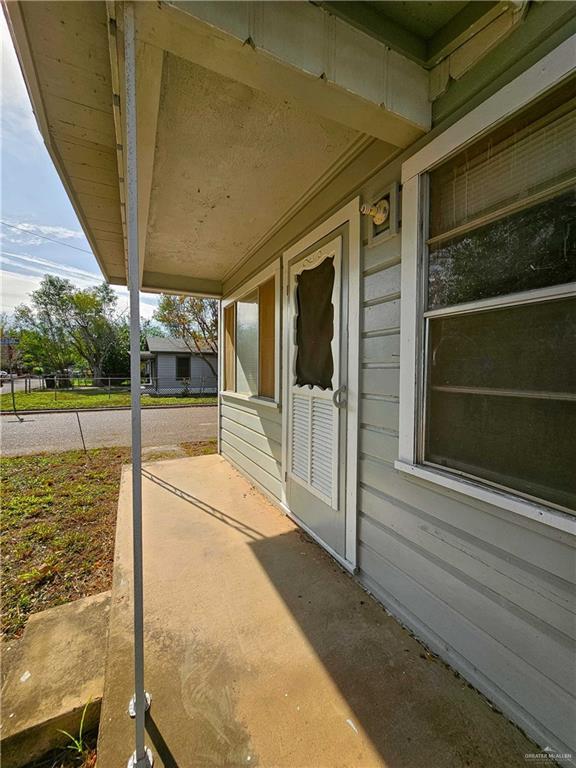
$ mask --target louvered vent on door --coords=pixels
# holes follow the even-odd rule
[[[309,483],[309,451],[310,429],[310,401],[308,397],[294,395],[292,407],[292,441],[291,450],[292,458],[291,465],[292,473],[303,480]]]
[[[334,408],[331,400],[316,398],[312,398],[312,427],[311,438],[312,442],[310,454],[310,483],[317,491],[332,499],[333,475],[334,427]]]

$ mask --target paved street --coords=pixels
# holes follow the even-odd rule
[[[51,414],[34,414],[23,416],[24,421],[20,424],[14,415],[1,415],[1,450],[4,455],[17,455],[48,451],[62,451],[83,448],[75,412]],[[144,447],[199,441],[216,437],[217,407],[203,407],[142,409],[142,441]],[[128,446],[130,442],[130,411],[104,411],[79,413],[87,448],[115,446]]]

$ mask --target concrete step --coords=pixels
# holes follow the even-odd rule
[[[0,687],[3,687],[6,680],[11,670],[13,669],[21,654],[22,638],[15,638],[5,642],[2,642],[0,654],[1,661],[0,670]]]
[[[3,663],[7,668],[2,690],[0,744],[3,768],[18,768],[56,748],[66,745],[69,741],[59,728],[77,735],[84,708],[88,704],[84,726],[85,732],[98,725],[103,690],[105,657],[110,611],[110,592],[105,592],[34,614],[29,618],[22,639],[5,644],[3,648]]]

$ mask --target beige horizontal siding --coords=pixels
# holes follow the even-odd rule
[[[570,744],[573,739],[573,699],[562,689],[521,659],[515,649],[509,649],[483,629],[478,623],[467,621],[461,614],[414,579],[411,564],[406,572],[393,565],[384,555],[362,541],[360,547],[360,559],[364,583],[384,604],[436,652],[461,672],[469,680],[542,744]],[[378,582],[372,579],[368,573],[378,573]]]
[[[220,418],[220,446],[222,455],[230,459],[251,478],[280,501],[282,496],[281,477],[281,438],[282,432],[280,412],[267,406],[251,401],[243,401],[223,395],[222,400]]]
[[[406,506],[426,512],[456,528],[462,538],[473,537],[482,542],[484,547],[497,546],[507,553],[508,560],[522,564],[524,580],[544,589],[544,578],[553,584],[571,584],[566,600],[568,605],[573,604],[574,590],[575,548],[571,535],[555,531],[536,522],[490,506],[481,502],[465,503],[460,495],[447,490],[432,488],[424,482],[408,480],[391,466],[365,456],[359,461],[359,475],[361,486],[395,500],[398,505],[398,514],[403,514],[402,510]]]
[[[376,397],[399,398],[399,364],[389,366],[373,367],[368,367],[364,362],[361,366],[361,375],[362,385],[361,396],[365,399],[369,396]],[[362,408],[361,410],[361,419],[362,417]]]
[[[399,329],[395,328],[390,331],[387,331],[377,335],[373,334],[372,336],[363,338],[361,345],[361,359],[363,364],[376,363],[387,364],[394,363],[398,364],[400,359],[400,338]]]
[[[400,322],[400,299],[396,298],[397,294],[391,294],[392,299],[388,295],[381,303],[369,305],[365,304],[363,311],[363,328],[365,332],[372,332],[386,330],[392,328],[399,328]]]

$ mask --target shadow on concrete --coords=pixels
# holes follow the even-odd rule
[[[350,709],[351,718],[337,726],[364,732],[385,767],[396,768],[435,767],[470,768],[521,768],[525,765],[524,754],[531,749],[531,743],[502,717],[487,707],[485,701],[461,679],[430,654],[374,601],[314,542],[298,529],[269,536],[145,469],[144,477],[245,537],[254,557],[295,621],[302,634]],[[179,768],[155,721],[149,715],[147,723],[148,733],[164,765]],[[281,716],[280,711],[269,711],[268,716],[272,722]],[[218,723],[228,723],[229,716],[218,713]],[[269,632],[265,625],[255,625],[254,632]],[[329,738],[329,726],[325,733],[314,738]],[[326,721],[333,715],[326,711]]]
[[[251,539],[256,540],[264,538],[262,533],[239,520],[206,503],[202,500],[183,490],[154,474],[143,467],[142,472],[142,476],[150,480],[169,492],[193,505],[198,509],[213,517]]]
[[[444,765],[457,766],[523,766],[525,750],[532,745],[504,717],[488,708],[483,698],[440,660],[428,652],[355,583],[345,572],[302,531],[298,530],[251,542],[249,546],[326,670],[353,712],[355,720],[348,726],[363,729],[387,766],[398,768]],[[302,547],[307,547],[306,567],[302,566]]]
[[[255,556],[354,714],[348,726],[353,729],[363,730],[383,759],[383,765],[401,768],[436,764],[416,743],[427,736],[417,727],[420,717],[419,690],[425,690],[429,684],[425,678],[416,680],[408,670],[418,667],[418,676],[426,675],[426,663],[419,659],[419,648],[406,633],[406,642],[384,625],[391,621],[360,588],[326,555],[303,532],[293,531],[272,538],[249,543]],[[446,733],[452,729],[453,721],[435,715],[436,725]],[[300,552],[304,546],[306,567]]]
[[[164,768],[179,768],[175,758],[163,736],[154,719],[150,710],[146,715],[146,730],[150,738],[156,754],[160,759]]]

